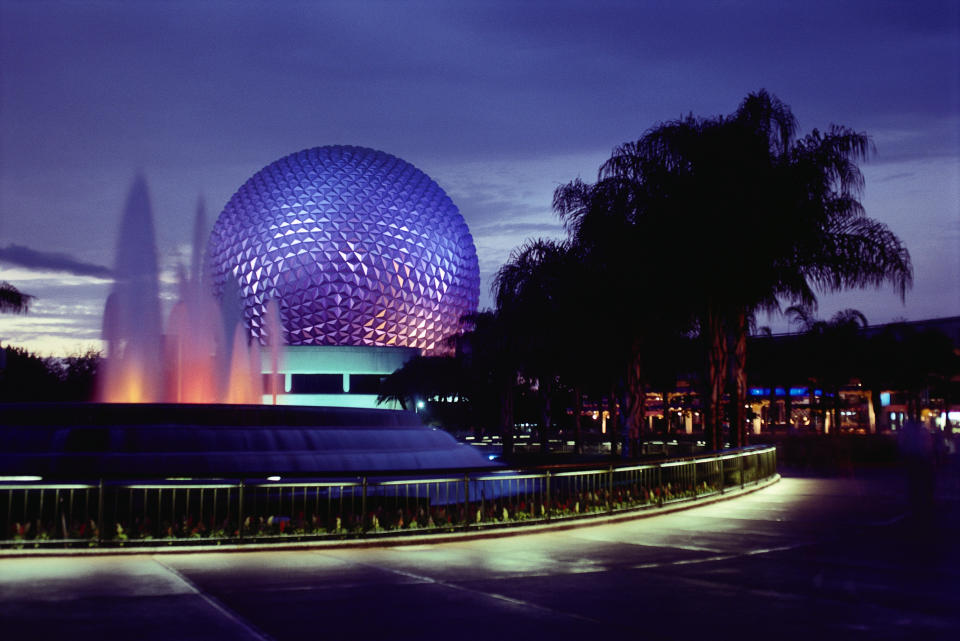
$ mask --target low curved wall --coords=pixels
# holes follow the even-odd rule
[[[235,405],[68,403],[0,404],[0,476],[37,475],[47,479],[112,479],[185,477],[250,478],[277,475],[305,476],[318,469],[342,475],[356,475],[365,470],[429,470],[459,468],[500,468],[475,449],[457,441],[449,433],[426,426],[415,412],[356,408]]]
[[[722,452],[636,464],[554,466],[492,472],[488,469],[433,470],[427,478],[422,471],[369,472],[348,477],[209,479],[157,478],[50,483],[35,477],[0,477],[0,518],[5,518],[0,544],[1,548],[130,547],[224,543],[232,544],[334,540],[473,531],[611,515],[656,508],[716,495],[776,476],[776,449],[768,446],[753,446]]]

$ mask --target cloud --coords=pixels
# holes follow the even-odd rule
[[[550,235],[555,236],[564,234],[563,228],[561,223],[548,223],[520,222],[516,223],[508,222],[502,223],[492,222],[476,227],[474,232],[476,236],[509,235],[513,236],[514,238],[533,235]]]
[[[881,183],[899,180],[914,177],[915,173],[911,171],[909,172],[899,172],[895,173],[876,179],[876,183]]]
[[[37,251],[21,245],[11,244],[4,248],[0,248],[0,261],[6,262],[30,269],[66,272],[75,275],[108,278],[113,274],[110,269],[103,266],[80,261],[66,254]]]

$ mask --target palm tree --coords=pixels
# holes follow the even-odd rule
[[[627,208],[617,199],[626,192],[615,188],[613,181],[588,184],[578,179],[555,189],[553,200],[553,209],[564,223],[571,245],[576,248],[580,261],[578,283],[582,289],[579,295],[593,303],[594,313],[585,315],[586,321],[577,336],[577,340],[582,342],[588,339],[593,343],[594,359],[594,379],[607,390],[608,410],[612,420],[609,431],[611,453],[615,454],[618,438],[617,387],[623,379],[619,372],[626,372],[629,344],[621,322],[623,302],[630,299],[615,291],[621,283],[614,260],[630,247],[631,229]],[[638,422],[629,417],[636,417],[638,407],[635,402],[628,413],[625,427],[629,437],[637,433]],[[636,394],[628,390],[625,398],[642,398],[642,394]]]
[[[803,333],[800,339],[808,376],[825,392],[825,397],[832,400],[822,402],[823,413],[829,412],[834,434],[839,432],[840,388],[848,384],[862,370],[861,363],[864,352],[861,330],[868,325],[866,317],[857,309],[847,309],[836,312],[829,320],[817,319],[809,308],[793,305],[784,312],[795,319],[801,326]],[[826,420],[822,422],[826,430]]]
[[[674,266],[671,278],[687,284],[690,312],[696,319],[707,350],[707,390],[706,423],[714,449],[720,446],[721,405],[729,370],[733,373],[732,422],[736,439],[743,431],[746,384],[744,372],[748,318],[755,309],[776,307],[776,293],[786,293],[809,303],[814,296],[784,261],[784,245],[788,236],[776,216],[770,217],[766,208],[770,195],[756,193],[773,189],[771,154],[784,151],[796,125],[791,114],[776,100],[760,104],[748,99],[732,118],[697,119],[691,116],[652,128],[638,141],[621,145],[601,168],[600,179],[618,178],[630,186],[636,207],[642,208],[637,219],[653,233],[665,233],[664,238],[676,237],[682,224],[681,236],[690,253],[684,261]],[[760,232],[775,241],[756,243],[755,236]]]
[[[778,310],[781,298],[813,307],[816,303],[815,292],[893,283],[902,298],[913,277],[908,253],[900,240],[883,224],[867,218],[858,198],[864,184],[857,162],[865,158],[871,146],[866,135],[834,125],[824,134],[816,130],[800,140],[795,139],[796,121],[788,107],[764,90],[748,96],[732,116],[706,119],[690,117],[656,126],[637,141],[620,145],[600,170],[599,179],[625,190],[629,221],[650,233],[681,237],[689,255],[671,269],[671,278],[689,284],[691,309],[707,346],[707,423],[712,447],[721,446],[721,404],[726,385],[730,379],[732,439],[736,445],[745,441],[746,345],[749,317],[753,312]]]
[[[492,287],[498,313],[513,336],[520,368],[527,378],[536,380],[541,409],[540,452],[548,451],[548,438],[552,420],[552,399],[560,373],[570,375],[566,382],[574,388],[575,451],[579,452],[581,445],[580,422],[580,389],[583,377],[577,377],[578,368],[569,364],[578,361],[577,354],[583,347],[584,340],[570,340],[571,336],[582,337],[577,328],[579,288],[576,283],[578,262],[572,246],[568,243],[543,239],[528,240],[512,252],[509,259],[495,274]]]
[[[860,375],[865,387],[871,391],[875,414],[883,426],[890,427],[882,417],[883,410],[880,401],[881,390],[893,390],[905,397],[908,420],[917,421],[921,419],[922,400],[924,396],[942,398],[944,412],[950,407],[951,380],[960,370],[960,355],[956,354],[950,337],[934,329],[919,331],[908,323],[896,323],[887,326],[867,340],[866,356]]]
[[[388,402],[398,403],[403,410],[414,409],[418,400],[423,401],[434,399],[437,403],[443,404],[447,398],[455,398],[459,403],[464,393],[463,378],[459,360],[452,356],[416,356],[385,378],[380,384],[377,402],[378,406]]]
[[[689,325],[689,315],[682,305],[663,305],[658,302],[671,298],[672,247],[661,241],[667,237],[667,229],[660,224],[664,221],[648,215],[646,184],[621,175],[609,175],[590,185],[578,180],[559,187],[554,193],[553,208],[563,221],[579,257],[579,272],[589,285],[589,291],[605,303],[605,314],[593,314],[587,333],[595,338],[594,350],[606,356],[598,361],[611,371],[623,372],[623,376],[610,378],[611,391],[621,379],[624,383],[625,426],[632,452],[639,453],[646,426],[646,390],[656,367],[658,347],[684,333]],[[611,415],[616,416],[612,390],[610,396]]]
[[[472,390],[471,406],[477,414],[487,414],[477,408],[492,409],[490,420],[496,422],[500,433],[504,457],[508,458],[513,454],[514,431],[514,398],[520,366],[517,354],[517,338],[498,311],[485,311],[463,317],[461,321],[464,331],[449,338],[464,369],[465,386]]]
[[[0,281],[0,313],[12,313],[14,314],[27,313],[29,308],[30,303],[35,297],[31,295],[21,292],[15,287],[6,281]],[[6,362],[7,358],[6,349],[0,349],[0,374],[1,376],[6,368]]]
[[[31,302],[35,297],[25,293],[20,292],[16,287],[5,281],[0,281],[0,313],[12,313],[14,314],[27,313]]]

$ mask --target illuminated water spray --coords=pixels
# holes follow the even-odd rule
[[[107,299],[104,313],[103,334],[107,347],[107,358],[103,380],[103,399],[117,402],[147,402],[161,400],[162,393],[160,364],[161,354],[161,320],[157,271],[157,255],[151,207],[146,181],[142,175],[138,175],[134,180],[126,201],[119,231],[114,272],[115,280],[113,288]]]
[[[166,334],[162,332],[156,243],[149,195],[145,179],[139,175],[134,181],[127,200],[118,237],[114,287],[107,300],[104,316],[103,335],[108,347],[100,393],[101,400],[108,402],[260,403],[262,399],[259,347],[246,340],[248,334],[240,326],[225,328],[224,318],[210,291],[209,283],[204,277],[202,249],[205,241],[205,217],[202,203],[197,209],[191,272],[181,269],[177,301],[170,312]]]

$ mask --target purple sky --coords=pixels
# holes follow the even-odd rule
[[[863,1],[585,2],[107,2],[57,3],[0,1],[0,277],[39,297],[28,317],[0,316],[0,341],[58,355],[99,346],[101,315],[110,280],[90,265],[112,266],[122,207],[136,171],[143,171],[150,186],[167,297],[178,262],[187,262],[196,200],[204,198],[210,224],[234,191],[258,169],[295,150],[329,144],[356,144],[380,149],[413,163],[435,179],[460,208],[476,240],[483,279],[480,305],[489,305],[489,276],[527,236],[560,236],[562,230],[549,208],[554,187],[579,176],[590,181],[615,144],[638,137],[653,124],[689,113],[704,116],[731,113],[747,93],[765,87],[792,107],[803,133],[837,122],[871,134],[879,153],[863,167],[867,180],[864,202],[869,215],[886,223],[906,242],[914,260],[916,284],[903,306],[891,289],[821,297],[820,316],[856,306],[874,323],[960,314],[960,8],[955,0],[914,2]],[[683,260],[683,241],[677,238],[677,260]],[[786,329],[783,318],[774,318],[773,329]]]

